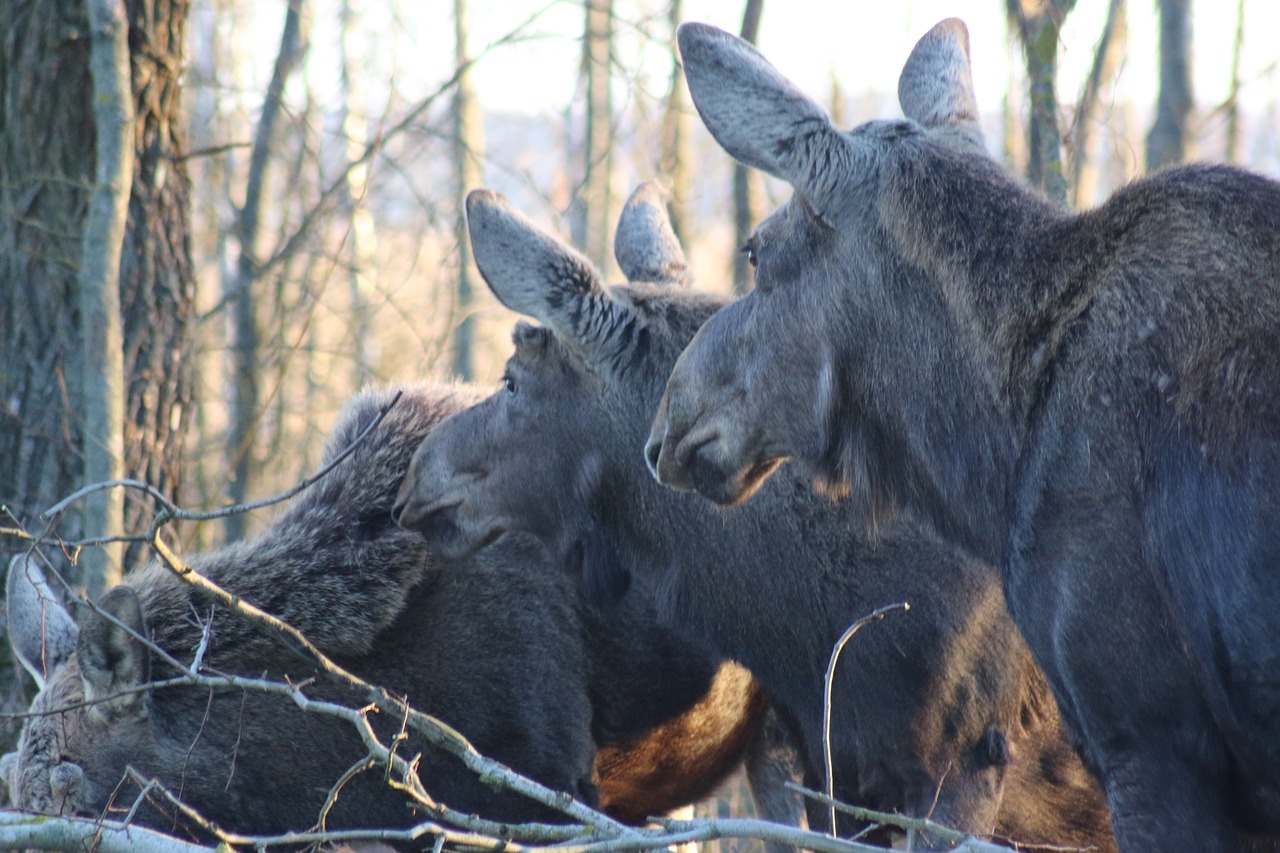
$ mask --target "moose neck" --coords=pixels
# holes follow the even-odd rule
[[[964,544],[985,560],[999,561],[1007,533],[1007,504],[1013,468],[1039,384],[1066,320],[1080,312],[1081,297],[1066,280],[1046,274],[1066,250],[1070,216],[1023,189],[992,162],[944,146],[923,144],[889,162],[878,210],[891,255],[902,259],[887,284],[898,292],[916,290],[901,301],[930,305],[924,337],[934,358],[903,358],[908,367],[880,401],[867,401],[879,416],[852,440],[879,445],[866,462],[881,469],[867,472],[872,484],[886,484],[889,496],[925,512],[945,535]],[[919,317],[904,310],[903,341],[909,341]]]

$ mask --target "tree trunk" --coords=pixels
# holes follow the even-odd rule
[[[374,378],[375,340],[370,299],[377,289],[376,247],[377,235],[373,217],[366,198],[369,168],[368,162],[355,165],[365,154],[368,134],[362,70],[365,64],[355,50],[356,35],[360,28],[358,0],[342,0],[339,11],[341,68],[340,81],[342,141],[344,145],[343,164],[345,171],[344,208],[350,220],[346,238],[348,289],[350,304],[348,324],[352,347],[354,388],[360,388]]]
[[[261,368],[259,346],[257,286],[259,282],[263,200],[276,124],[281,108],[285,82],[300,63],[305,47],[303,0],[290,0],[279,49],[253,141],[243,206],[239,212],[237,231],[240,246],[233,291],[228,297],[233,303],[233,347],[234,399],[229,438],[230,466],[235,472],[228,492],[233,503],[243,503],[252,494],[259,463],[254,454],[255,437],[261,414],[259,383]],[[224,528],[228,541],[243,538],[247,526],[245,514],[233,514],[227,518]]]
[[[474,378],[474,338],[473,295],[476,278],[465,214],[464,194],[484,183],[479,159],[483,156],[483,117],[473,90],[469,68],[470,56],[468,47],[467,0],[454,0],[455,34],[455,63],[459,70],[453,102],[452,152],[456,185],[456,207],[454,229],[458,260],[455,314],[458,319],[454,339],[452,371],[459,379],[471,382]]]
[[[121,479],[124,472],[123,448],[124,404],[123,335],[120,305],[120,263],[134,164],[134,115],[129,60],[128,25],[122,0],[92,0],[87,4],[90,18],[90,60],[96,132],[96,176],[87,211],[78,286],[83,360],[84,478],[91,483]],[[123,534],[124,493],[120,488],[90,494],[84,505],[85,533],[90,536],[107,538]],[[117,542],[86,550],[81,562],[88,597],[95,599],[119,581],[124,548]]]
[[[1236,25],[1232,53],[1230,86],[1226,106],[1227,117],[1225,147],[1225,158],[1228,163],[1241,163],[1239,110],[1240,70],[1245,28],[1244,0],[1238,0],[1236,14]]]
[[[758,215],[760,190],[759,185],[759,175],[753,170],[735,161],[733,175],[733,190],[735,233],[733,272],[733,288],[735,294],[744,294],[752,288],[754,279],[753,272],[745,253],[735,250],[745,245],[755,226]],[[747,0],[740,37],[753,44],[757,42],[760,22],[763,9],[763,0]]]
[[[683,18],[682,0],[671,0],[668,18],[671,30],[672,69],[670,86],[663,116],[661,153],[659,169],[670,184],[668,211],[674,233],[679,240],[687,246],[687,203],[690,193],[690,178],[686,151],[689,134],[689,113],[686,94],[687,89],[675,39],[675,30]]]
[[[38,512],[85,483],[85,444],[104,441],[101,435],[86,435],[86,399],[82,376],[82,317],[76,296],[88,212],[97,168],[93,86],[89,63],[91,27],[81,0],[47,0],[41,3],[11,4],[0,18],[0,301],[4,344],[0,357],[0,500],[16,518],[30,524]],[[125,389],[123,424],[124,475],[145,480],[175,500],[189,406],[193,280],[189,233],[189,182],[181,155],[180,84],[188,4],[165,0],[128,0],[131,95],[135,120],[129,142],[135,153],[117,285],[122,322]],[[126,505],[125,529],[137,529],[151,512],[150,501],[131,495]],[[86,531],[78,511],[57,529],[63,537],[78,538]],[[141,556],[135,547],[123,557],[127,567]]]
[[[1078,208],[1091,205],[1096,201],[1099,172],[1094,144],[1097,107],[1112,81],[1126,50],[1127,28],[1127,0],[1110,0],[1107,18],[1095,52],[1094,60],[1080,97],[1070,133],[1070,198],[1072,205]]]
[[[1056,61],[1061,25],[1075,4],[1075,0],[1007,0],[1007,11],[1016,26],[1025,54],[1030,95],[1029,141],[1027,175],[1029,182],[1051,200],[1065,204],[1067,200],[1067,184],[1062,164],[1061,139],[1057,124]]]
[[[1159,52],[1159,85],[1156,118],[1146,138],[1146,167],[1148,172],[1185,161],[1189,153],[1188,129],[1193,103],[1191,79],[1191,0],[1158,0],[1160,23]]]
[[[611,195],[612,159],[612,103],[610,91],[613,15],[612,0],[585,0],[586,17],[583,44],[583,73],[586,85],[586,111],[582,153],[583,177],[575,202],[575,214],[572,218],[574,243],[601,269],[608,267],[612,200]]]

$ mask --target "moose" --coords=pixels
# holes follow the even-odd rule
[[[906,120],[874,121],[844,132],[749,44],[704,24],[684,24],[678,37],[692,99],[710,133],[732,157],[789,182],[795,195],[757,228],[744,249],[755,268],[755,290],[708,321],[674,366],[644,451],[659,481],[727,505],[765,499],[765,483],[785,459],[828,494],[845,494],[851,531],[888,506],[922,517],[974,556],[999,565],[1009,608],[1108,797],[1119,847],[1126,851],[1239,849],[1241,834],[1280,834],[1280,478],[1280,184],[1222,165],[1184,165],[1134,181],[1095,209],[1076,213],[1045,202],[989,159],[981,143],[964,24],[943,20],[919,41],[901,73],[898,92]]]
[[[1113,849],[1102,795],[1062,733],[1049,692],[1007,614],[995,568],[967,557],[906,517],[885,518],[875,537],[850,535],[846,508],[812,494],[805,480],[779,477],[752,504],[725,512],[696,497],[660,488],[649,475],[639,448],[667,376],[681,351],[724,300],[687,288],[688,266],[667,220],[662,191],[649,183],[628,200],[615,238],[615,256],[632,283],[606,288],[592,264],[489,190],[474,190],[467,198],[468,222],[477,266],[499,301],[543,324],[518,323],[501,390],[436,427],[415,454],[394,511],[400,523],[427,536],[433,553],[459,560],[508,535],[534,535],[604,603],[639,588],[654,590],[661,618],[750,669],[795,735],[808,784],[819,788],[826,778],[823,754],[823,677],[833,645],[851,623],[884,605],[905,600],[911,607],[861,631],[845,648],[834,678],[831,735],[835,795],[847,802],[939,821],[966,831],[1021,841]],[[824,809],[811,809],[810,826],[830,826]],[[842,817],[839,830],[848,834],[864,826]],[[914,843],[928,847],[939,839],[919,836]]]
[[[766,704],[751,677],[657,626],[650,603],[638,597],[605,617],[586,603],[579,589],[533,537],[510,537],[457,562],[435,559],[422,538],[391,523],[391,505],[415,447],[446,417],[477,399],[473,388],[426,384],[411,386],[352,452],[281,514],[260,537],[192,558],[191,565],[223,588],[293,625],[343,667],[457,727],[480,751],[541,782],[634,823],[705,797],[739,762],[757,737]],[[330,789],[369,752],[348,722],[301,711],[287,698],[235,689],[148,685],[167,676],[139,636],[186,662],[204,642],[205,670],[314,683],[303,690],[309,697],[365,705],[369,697],[326,679],[313,662],[239,614],[208,600],[158,561],[130,574],[88,613],[80,629],[59,604],[35,557],[16,556],[6,585],[12,646],[41,684],[17,751],[4,759],[13,804],[45,814],[99,815],[131,807],[126,766],[159,782],[215,824],[244,833],[273,834],[315,826]],[[565,819],[519,794],[495,791],[454,758],[414,737],[397,749],[408,758],[421,751],[420,777],[433,798],[457,812],[508,822]],[[327,828],[403,828],[436,816],[409,808],[406,797],[388,787],[380,773],[367,771],[348,778],[326,817]],[[327,461],[355,442],[393,400],[392,389],[366,389],[349,402],[326,448]],[[135,819],[166,830],[181,826],[203,837],[154,796]],[[400,720],[374,720],[381,735],[392,736]]]

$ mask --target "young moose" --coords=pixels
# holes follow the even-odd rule
[[[1046,203],[1012,180],[981,148],[963,23],[948,19],[920,40],[902,72],[898,93],[907,121],[873,121],[845,134],[748,44],[706,25],[686,24],[678,35],[691,95],[708,129],[731,155],[791,183],[793,200],[760,225],[745,249],[756,268],[756,291],[712,318],[681,357],[670,378],[645,452],[660,480],[728,504],[748,500],[783,459],[793,458],[830,490],[853,493],[852,506],[895,502],[924,517],[982,559],[1001,563],[1009,606],[1108,795],[1123,850],[1237,850],[1237,832],[1280,833],[1280,324],[1280,185],[1219,165],[1172,169],[1125,187],[1098,209],[1076,215]]]
[[[750,506],[730,512],[656,486],[636,450],[675,358],[721,301],[686,289],[687,266],[667,222],[661,191],[643,186],[626,205],[615,245],[619,262],[634,284],[606,289],[589,261],[531,223],[496,193],[475,190],[467,199],[468,219],[477,265],[500,301],[546,325],[519,324],[501,391],[436,428],[415,456],[395,510],[401,523],[425,533],[434,552],[457,558],[513,532],[533,533],[602,593],[638,588],[656,591],[661,616],[748,667],[797,734],[810,786],[825,780],[822,744],[823,675],[833,644],[853,621],[884,605],[906,600],[912,607],[864,630],[845,648],[834,684],[832,739],[835,793],[848,802],[935,819],[972,833],[997,833],[1021,841],[1111,848],[1102,796],[1061,735],[1053,704],[1006,612],[995,569],[965,557],[913,524],[887,518],[876,542],[849,534],[844,508],[812,495],[805,482],[777,480]],[[810,813],[811,823],[825,824],[825,809]]]
[[[406,695],[414,706],[458,727],[483,753],[590,803],[596,799],[618,818],[637,821],[703,797],[739,760],[764,710],[757,691],[740,669],[728,671],[706,692],[717,664],[657,627],[646,609],[624,609],[600,620],[533,537],[504,539],[458,562],[430,558],[422,538],[392,524],[390,509],[414,448],[442,419],[475,400],[467,388],[414,385],[350,456],[296,500],[261,536],[192,559],[193,566],[220,585],[302,630],[322,651],[367,680]],[[51,814],[103,814],[110,804],[127,811],[137,790],[125,778],[126,764],[161,783],[222,827],[255,834],[307,829],[317,821],[328,791],[367,751],[349,723],[300,711],[287,699],[228,689],[185,687],[137,690],[169,675],[144,645],[103,616],[91,612],[80,630],[61,608],[33,562],[20,555],[9,570],[8,617],[14,648],[43,683],[16,755],[6,757],[10,793],[16,806]],[[181,660],[191,660],[207,623],[212,626],[203,664],[215,671],[317,681],[306,694],[364,705],[367,697],[328,681],[303,657],[237,615],[206,600],[158,563],[127,576],[98,606]],[[505,821],[558,818],[523,796],[495,791],[457,761],[414,738],[397,748],[406,758],[424,752],[420,775],[432,796],[455,810]],[[330,828],[401,828],[428,819],[373,770],[348,780],[326,820]],[[392,398],[390,390],[371,390],[349,403],[328,447],[327,459],[350,444]],[[161,801],[142,808],[137,820],[166,830],[175,826]],[[393,734],[399,721],[378,714],[373,721],[383,735]]]

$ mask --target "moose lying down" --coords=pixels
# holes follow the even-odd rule
[[[400,523],[425,533],[434,552],[458,559],[508,535],[534,533],[554,557],[571,563],[600,596],[641,587],[656,590],[661,616],[749,668],[797,735],[809,785],[823,786],[823,675],[833,644],[850,623],[884,605],[906,600],[912,608],[864,629],[845,648],[835,680],[832,733],[835,793],[847,802],[934,819],[962,830],[1033,842],[1112,848],[1102,795],[1061,735],[1052,699],[1005,610],[995,569],[971,559],[905,519],[886,518],[876,538],[850,536],[846,509],[813,495],[805,482],[779,478],[747,507],[725,512],[697,498],[657,487],[638,451],[667,374],[680,352],[721,301],[686,288],[687,266],[666,218],[661,191],[648,185],[631,196],[618,228],[614,252],[633,285],[605,288],[588,260],[535,226],[495,192],[473,191],[466,204],[477,267],[502,303],[545,324],[518,324],[501,391],[436,427],[416,454],[395,508]],[[810,825],[827,825],[824,809],[810,812]]]
[[[646,452],[661,480],[728,504],[750,499],[783,459],[793,458],[828,488],[851,493],[849,522],[867,502],[903,505],[984,560],[1000,562],[1011,613],[1052,685],[1059,707],[1105,786],[1122,850],[1234,851],[1238,832],[1280,833],[1280,235],[1280,184],[1232,168],[1202,165],[1168,170],[1123,188],[1096,210],[1075,214],[1043,202],[986,156],[977,127],[964,24],[948,19],[922,38],[902,72],[898,90],[907,121],[872,121],[845,134],[748,44],[706,25],[684,24],[678,37],[692,99],[711,133],[732,156],[790,182],[793,200],[760,225],[746,247],[756,271],[756,290],[706,323],[671,374]]]
[[[533,537],[505,539],[458,562],[430,560],[423,539],[391,523],[391,505],[414,448],[442,419],[475,399],[463,387],[413,386],[353,454],[296,500],[260,537],[195,558],[192,565],[216,583],[293,625],[342,666],[454,725],[485,754],[589,803],[599,801],[617,817],[635,821],[702,798],[737,764],[758,726],[764,701],[741,668],[727,666],[717,678],[715,660],[656,628],[649,603],[599,618]],[[244,833],[271,834],[315,826],[329,789],[368,752],[348,723],[299,711],[291,700],[238,690],[173,687],[127,692],[170,675],[145,646],[103,616],[91,613],[78,633],[31,561],[21,554],[12,564],[7,588],[12,645],[42,681],[7,781],[15,806],[49,814],[112,814],[129,810],[138,789],[124,778],[126,765],[161,783],[216,824]],[[325,680],[310,662],[236,614],[211,602],[155,563],[130,575],[98,605],[178,659],[190,662],[207,624],[212,625],[203,666],[216,672],[317,681],[307,695],[364,705],[367,698]],[[420,775],[431,796],[453,809],[507,822],[558,817],[517,794],[496,792],[450,756],[412,739],[398,749],[406,758],[423,751]],[[405,827],[431,818],[410,808],[376,770],[357,774],[345,784],[325,823],[330,828]],[[327,460],[351,443],[392,397],[389,390],[369,390],[352,400],[328,445]],[[185,824],[155,797],[136,819],[166,831]],[[374,720],[382,735],[394,734],[398,720]]]

